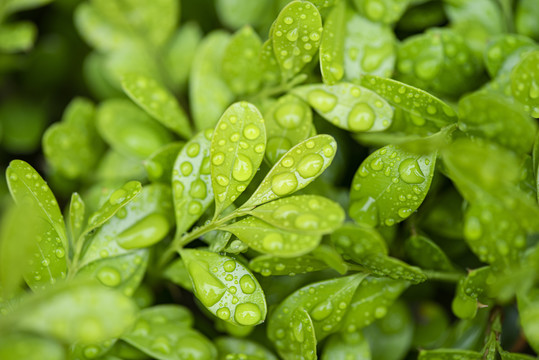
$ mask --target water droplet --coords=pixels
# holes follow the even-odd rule
[[[299,173],[303,178],[307,178],[312,177],[318,174],[321,170],[324,164],[323,158],[318,154],[309,154],[302,158],[298,164],[297,169]]]
[[[202,211],[202,205],[197,201],[192,201],[189,205],[188,209],[188,213],[192,215],[197,215],[201,213]]]
[[[537,82],[533,81],[530,83],[529,92],[529,96],[531,99],[535,99],[539,98],[539,86]]]
[[[284,22],[289,25],[293,23],[294,21],[292,17],[285,17]]]
[[[221,165],[224,161],[225,157],[223,153],[220,152],[214,155],[213,155],[212,159],[212,163],[217,166]]]
[[[236,262],[233,260],[227,260],[223,265],[223,270],[224,268],[226,272],[230,272],[235,270],[236,268]]]
[[[373,126],[375,118],[375,114],[371,107],[367,104],[363,103],[359,103],[354,106],[350,112],[348,116],[348,125],[352,131],[365,131],[369,130]]]
[[[162,336],[155,339],[151,346],[152,350],[164,354],[169,354],[171,350],[170,347],[168,340],[166,337]]]
[[[55,250],[55,255],[59,258],[63,258],[65,256],[65,252],[63,248],[59,248]]]
[[[259,144],[257,144],[254,148],[255,152],[260,154],[260,153],[264,152],[265,148],[265,144],[261,143]]]
[[[241,325],[254,325],[258,323],[261,319],[261,315],[262,315],[258,306],[252,303],[242,303],[237,306],[235,312],[234,317],[237,322]]]
[[[400,208],[398,211],[398,215],[402,218],[406,218],[410,216],[412,212],[412,209],[408,208]]]
[[[111,267],[106,266],[102,268],[98,271],[97,278],[103,285],[110,287],[114,287],[118,286],[121,282],[121,275],[118,270],[115,269]]]
[[[216,314],[220,319],[224,320],[228,320],[230,317],[230,311],[228,308],[224,307],[217,310]]]
[[[319,111],[323,113],[327,113],[334,109],[337,103],[337,97],[334,95],[327,92],[323,90],[312,90],[308,95],[308,100],[309,104]]]
[[[230,141],[235,142],[237,142],[238,141],[240,136],[239,133],[235,133],[230,136]]]
[[[303,323],[299,321],[295,321],[297,322],[294,322],[292,327],[293,335],[297,342],[303,343],[305,339],[304,340],[304,336]]]
[[[173,188],[174,194],[176,198],[181,198],[184,190],[184,188],[183,184],[179,181],[174,181],[173,184]]]
[[[86,346],[83,351],[84,356],[88,359],[92,359],[97,357],[99,354],[99,350],[96,346],[90,345],[92,346]]]
[[[126,190],[122,189],[118,189],[112,193],[109,199],[109,203],[112,205],[117,205],[123,202],[125,199],[127,195],[127,194]]]
[[[298,29],[296,28],[294,28],[287,33],[286,37],[289,41],[294,42],[298,39]]]
[[[169,222],[165,216],[159,213],[154,213],[137,222],[132,226],[124,231],[116,237],[116,242],[125,249],[131,249],[147,247],[156,243],[163,239],[169,231],[171,226]]]
[[[400,178],[407,183],[412,184],[417,184],[421,183],[426,179],[416,159],[412,158],[407,159],[403,160],[399,166],[399,170]]]
[[[435,59],[430,58],[426,58],[419,61],[415,64],[414,69],[415,72],[418,77],[423,80],[431,80],[435,78],[438,73],[439,69],[439,62]]]
[[[294,174],[285,172],[287,173],[283,173],[275,175],[272,180],[272,190],[276,195],[280,196],[287,195],[293,192],[297,188],[298,184],[297,178]]]
[[[193,143],[189,145],[186,151],[187,155],[191,157],[194,157],[198,155],[200,150],[200,145],[197,143]]]
[[[465,221],[464,228],[464,234],[466,239],[471,240],[478,240],[482,235],[482,227],[480,221],[477,217],[473,216],[468,216]]]
[[[327,300],[322,302],[315,306],[311,312],[311,317],[312,315],[313,320],[320,321],[327,318],[332,312],[333,310],[333,305],[331,301]]]
[[[384,165],[383,160],[380,158],[375,158],[370,162],[370,166],[373,170],[378,171],[382,170]]]
[[[191,187],[189,193],[191,197],[199,199],[204,199],[207,195],[207,190],[206,183],[200,179],[196,179],[196,180],[192,182]]]
[[[309,38],[313,41],[318,41],[320,38],[320,33],[316,32],[312,32],[309,36]]]
[[[290,204],[286,204],[279,207],[275,210],[274,211],[272,215],[274,219],[281,220],[285,220],[290,217],[297,215],[299,211],[298,207],[294,205]]]
[[[297,217],[294,222],[295,227],[299,229],[306,230],[314,230],[318,229],[320,220],[316,215],[310,214],[302,214]]]
[[[283,246],[284,239],[283,238],[279,233],[269,233],[264,237],[262,241],[262,245],[265,250],[269,252],[273,252],[282,250]]]
[[[367,225],[374,226],[378,225],[379,220],[378,215],[378,210],[375,199],[371,197],[365,197],[353,202],[352,203],[349,210],[350,216],[359,223],[362,223]]]
[[[253,166],[249,158],[242,154],[238,154],[235,160],[232,172],[232,176],[238,181],[246,181],[250,179],[253,174]]]
[[[253,124],[249,124],[244,128],[243,133],[246,138],[250,140],[255,140],[260,134],[260,130],[257,126]]]
[[[387,314],[387,308],[382,306],[376,308],[374,314],[375,318],[379,319],[383,317]]]
[[[286,103],[279,106],[275,112],[275,119],[280,126],[286,129],[292,129],[298,127],[301,123],[305,115],[305,110],[300,104],[296,103]]]
[[[281,162],[281,165],[286,168],[290,168],[294,163],[294,159],[291,157],[289,156],[287,156],[283,158]]]
[[[195,290],[198,298],[206,307],[210,307],[216,304],[221,299],[225,292],[226,288],[223,283],[216,278],[198,261],[193,261],[189,263],[188,268],[190,274],[193,280]]]
[[[256,287],[256,285],[250,275],[246,274],[245,273],[240,280],[240,286],[242,290],[245,294],[251,294],[255,291]]]

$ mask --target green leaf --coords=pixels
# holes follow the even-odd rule
[[[361,80],[362,75],[369,74],[386,77],[390,77],[393,73],[396,61],[397,46],[397,40],[392,30],[388,25],[371,21],[359,15],[354,11],[347,9],[346,16],[342,21],[345,28],[344,45],[344,79],[351,82],[355,82]]]
[[[63,115],[62,121],[54,124],[49,127],[44,134],[43,139],[43,150],[48,161],[57,170],[63,175],[70,179],[74,179],[86,176],[94,170],[104,150],[104,144],[98,135],[95,126],[95,109],[93,104],[88,100],[81,98],[76,98],[70,102]]]
[[[279,65],[274,51],[272,37],[270,32],[270,38],[263,43],[259,54],[260,68],[262,72],[262,78],[263,82],[267,85],[273,85],[278,84],[281,80],[281,73]]]
[[[288,346],[284,340],[288,337],[288,341],[295,339],[289,335],[302,331],[302,326],[289,325],[294,321],[294,312],[298,309],[305,309],[312,321],[317,340],[320,341],[329,335],[340,330],[343,323],[343,317],[350,305],[354,293],[367,274],[355,274],[348,276],[322,281],[304,287],[296,291],[284,300],[271,314],[268,324],[268,337],[276,346],[280,354],[284,355]],[[296,341],[303,342],[298,337]]]
[[[345,29],[346,2],[341,2],[332,8],[325,21],[320,46],[320,67],[323,80],[326,85],[333,85],[342,79],[344,75],[344,51],[346,34]]]
[[[182,25],[172,36],[165,49],[164,60],[166,68],[170,77],[170,81],[175,88],[182,88],[186,86],[187,82],[196,52],[198,46],[201,41],[203,35],[201,30],[197,23],[189,22]]]
[[[423,350],[419,352],[418,360],[433,360],[437,359],[444,360],[479,360],[483,358],[483,355],[479,352],[467,350],[453,349],[437,349],[435,350]]]
[[[147,159],[144,162],[144,166],[148,175],[148,179],[153,182],[170,183],[171,181],[173,168],[175,161],[185,144],[184,142],[174,142],[163,146],[154,153]]]
[[[72,194],[71,199],[69,206],[68,227],[68,232],[70,236],[72,246],[78,242],[79,238],[83,231],[85,223],[86,208],[83,200],[79,194],[75,192]]]
[[[313,235],[330,233],[341,226],[345,218],[345,214],[340,205],[326,198],[316,195],[299,195],[276,200],[257,207],[249,212],[249,214],[262,220],[267,223],[284,230],[305,233]]]
[[[388,249],[385,241],[376,229],[359,224],[359,225],[347,223],[335,231],[331,234],[331,240],[338,251],[346,257],[352,259],[357,262],[362,260],[366,256],[374,254],[388,254]]]
[[[293,146],[304,140],[310,136],[313,127],[312,120],[312,112],[307,104],[302,100],[290,94],[286,94],[278,99],[264,114],[267,136],[267,142],[266,157],[272,165],[276,162]]]
[[[343,320],[342,328],[349,332],[353,332],[368,326],[376,320],[386,316],[388,309],[404,290],[409,286],[408,282],[400,280],[395,280],[384,278],[368,277],[362,281],[353,296],[348,311]]]
[[[270,351],[258,343],[244,338],[243,339],[231,337],[218,337],[214,342],[220,355],[220,360],[229,360],[229,355],[236,355],[238,360],[243,359],[243,356],[250,356],[252,357],[245,360],[253,359],[270,360],[277,360],[277,357]]]
[[[171,142],[172,140],[171,134],[130,101],[122,99],[112,99],[105,102],[100,105],[97,112],[97,126],[99,133],[106,142],[115,150],[125,155],[137,157],[143,159],[148,157],[163,146]]]
[[[193,291],[193,286],[190,278],[189,273],[183,260],[181,259],[177,259],[167,267],[163,273],[163,276],[167,279],[189,291]]]
[[[514,68],[511,74],[511,88],[514,98],[525,105],[525,109],[533,118],[539,118],[539,69],[537,69],[536,65],[539,60],[539,50],[537,50],[527,54]]]
[[[122,82],[122,88],[132,100],[151,116],[165,126],[185,138],[191,137],[192,133],[188,119],[184,111],[173,95],[165,88],[155,80],[141,74],[133,73],[123,75]]]
[[[96,180],[99,181],[110,184],[112,183],[116,186],[133,179],[137,179],[139,181],[146,181],[146,172],[143,163],[139,158],[131,156],[127,156],[110,148],[104,155],[97,170],[96,176]]]
[[[260,24],[264,19],[268,12],[273,16],[272,8],[273,2],[270,0],[261,0],[257,1],[245,0],[217,0],[215,6],[216,6],[217,14],[222,23],[234,30],[246,25],[251,25],[255,26]]]
[[[313,250],[319,243],[321,239],[321,235],[312,235],[284,230],[276,227],[254,217],[247,217],[247,218],[219,228],[232,233],[254,250],[264,253],[281,257],[293,257],[305,254]]]
[[[444,271],[453,271],[454,269],[449,258],[437,244],[425,236],[419,235],[413,235],[406,240],[405,245],[405,250],[408,257],[415,263],[423,268]]]
[[[213,191],[215,195],[215,213],[216,217],[227,207],[235,201],[240,194],[244,191],[255,175],[262,161],[266,145],[266,135],[263,117],[255,106],[246,102],[240,102],[232,105],[227,109],[218,122],[212,136],[210,151],[211,157],[211,174]]]
[[[16,333],[3,335],[0,341],[0,358],[5,359],[43,360],[62,360],[66,359],[64,349],[62,345],[54,341],[32,335]]]
[[[361,79],[362,86],[374,91],[387,100],[391,105],[401,109],[414,115],[430,121],[440,127],[457,121],[457,115],[453,108],[438,98],[420,89],[395,80],[380,77],[371,75],[364,75]]]
[[[132,325],[135,319],[136,307],[132,300],[119,293],[96,284],[94,285],[72,285],[68,287],[61,287],[21,304],[16,313],[15,328],[26,331],[31,331],[69,343],[91,344],[119,337],[123,333]]]
[[[535,1],[531,0],[520,0],[517,4],[515,15],[515,26],[518,33],[528,36],[535,39],[539,39],[539,28],[536,19],[537,14],[539,14],[539,6]]]
[[[532,148],[537,128],[537,124],[522,108],[519,104],[501,95],[481,93],[475,93],[459,99],[459,129],[463,131],[472,137],[476,136],[488,139],[519,153],[528,153]]]
[[[192,281],[196,296],[209,311],[220,319],[236,325],[250,326],[259,324],[265,320],[267,310],[264,292],[256,279],[248,269],[238,261],[232,258],[203,250],[185,249],[179,252],[185,263]]]
[[[199,219],[208,207],[213,202],[213,190],[211,182],[210,147],[210,142],[213,131],[209,129],[196,135],[182,148],[175,162],[172,174],[172,188],[173,192],[174,208],[176,219],[176,236],[181,235],[191,227],[195,221]]]
[[[222,31],[216,31],[209,34],[201,43],[198,47],[194,59],[189,81],[189,97],[192,116],[197,130],[202,130],[214,126],[224,111],[230,104],[234,97],[233,93],[228,87],[223,77],[222,70],[222,63],[226,47],[230,39],[230,35]]]
[[[223,77],[234,94],[240,95],[253,93],[258,89],[261,79],[261,73],[260,64],[256,59],[262,47],[262,43],[256,32],[249,26],[245,26],[234,34],[228,43],[224,53],[222,67]]]
[[[193,317],[187,308],[176,305],[161,305],[149,308],[141,311],[135,324],[132,330],[121,336],[123,340],[155,359],[164,360],[172,360],[185,359],[190,357],[202,360],[211,360],[216,358],[217,352],[213,344],[203,335],[197,331],[190,328],[193,323]]]
[[[371,356],[369,344],[361,332],[344,333],[338,333],[331,336],[326,343],[323,349],[321,360],[370,360]]]
[[[91,215],[84,233],[87,234],[101,226],[114,216],[117,212],[136,197],[142,190],[141,182],[132,181],[125,184],[120,188],[114,191],[109,198],[101,207],[101,208]]]
[[[245,208],[254,207],[273,200],[280,197],[292,194],[294,192],[304,188],[323,172],[331,163],[336,153],[336,143],[333,137],[326,135],[319,135],[306,139],[289,150],[272,168],[247,202],[243,204],[241,208]]]
[[[37,28],[33,23],[27,22],[15,22],[17,23],[3,24],[0,25],[0,50],[4,53],[12,53],[30,50],[34,43],[37,33]]]
[[[318,49],[322,33],[322,23],[320,14],[317,8],[307,1],[293,1],[283,8],[275,21],[272,39],[274,51],[284,79],[288,80],[301,71],[304,66],[312,60]]]
[[[90,217],[89,228],[101,227],[92,238],[89,246],[82,259],[82,266],[104,258],[111,258],[132,252],[137,249],[148,247],[162,240],[173,227],[171,195],[171,191],[168,186],[161,184],[146,185],[142,189],[139,183],[128,183],[122,188],[113,192],[108,201],[98,213],[99,221],[93,223]],[[125,188],[130,184],[135,188],[131,192]],[[92,223],[100,224],[92,227]]]
[[[355,0],[353,1],[359,13],[364,16],[373,21],[380,22],[387,24],[392,24],[399,20],[402,15],[408,6],[411,0],[369,0],[367,1]]]
[[[490,266],[469,271],[466,277],[462,277],[459,281],[457,285],[455,296],[452,303],[452,310],[456,316],[462,319],[470,319],[476,316],[479,305],[477,300],[484,297],[488,289],[488,286],[491,281],[492,274]]]
[[[539,352],[539,292],[536,288],[526,294],[522,293],[517,295],[517,301],[521,326],[527,339],[529,344],[535,352]]]
[[[421,155],[409,153],[393,145],[389,145],[375,151],[365,159],[354,176],[350,193],[351,203],[349,211],[350,216],[359,223],[374,226],[380,224],[391,226],[402,221],[411,215],[421,204],[429,190],[434,171],[434,166],[436,162],[436,154]]]
[[[485,64],[490,76],[493,78],[497,76],[500,71],[506,67],[504,65],[510,57],[511,58],[516,51],[524,47],[534,46],[533,40],[525,36],[517,34],[501,34],[492,38],[488,43],[485,50],[484,55]]]
[[[5,2],[6,7],[5,10],[7,14],[18,12],[22,11],[37,8],[46,5],[53,0],[9,0]]]
[[[306,101],[312,107],[325,119],[336,126],[353,132],[376,131],[381,131],[386,129],[392,124],[393,111],[387,102],[381,97],[372,91],[368,89],[348,83],[341,83],[331,86],[319,84],[307,85],[295,88],[292,93]]]
[[[385,276],[397,280],[406,280],[416,284],[426,281],[427,277],[420,268],[408,264],[398,259],[381,254],[372,254],[374,255],[369,255],[361,259],[358,263],[370,270],[371,273],[381,276]]]
[[[535,357],[527,354],[513,353],[506,351],[500,350],[499,353],[500,355],[502,360],[533,360],[537,358]]]
[[[339,273],[339,274],[344,275],[348,272],[349,268],[348,264],[344,262],[343,257],[339,253],[335,247],[324,243],[322,243],[316,248],[312,251],[312,255],[317,259],[322,261],[325,263],[331,268]]]
[[[263,255],[253,258],[249,263],[249,267],[254,271],[259,273],[264,276],[270,276],[287,275],[292,276],[299,274],[307,273],[322,270],[328,268],[325,262],[316,258],[316,257],[306,254],[308,255],[299,256],[291,258],[283,258],[270,255]]]

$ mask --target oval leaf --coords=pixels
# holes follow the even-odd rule
[[[252,259],[249,264],[249,267],[254,271],[259,273],[264,276],[275,275],[273,276],[284,275],[293,276],[297,274],[307,273],[322,270],[328,268],[325,262],[311,255],[306,255],[290,258],[283,258],[270,255],[262,255]]]
[[[333,85],[342,79],[344,74],[344,60],[345,26],[346,2],[340,2],[331,10],[325,21],[320,46],[320,66],[322,77],[325,83],[329,85]]]
[[[183,142],[173,142],[175,143],[170,143],[164,146],[151,155],[149,158],[144,161],[144,166],[148,175],[148,179],[153,182],[160,182],[170,184],[171,180],[173,167],[176,159],[179,153],[186,143]]]

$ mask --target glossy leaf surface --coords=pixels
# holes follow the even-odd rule
[[[85,211],[86,209],[84,201],[78,193],[72,193],[71,200],[69,206],[68,229],[70,235],[71,243],[74,244],[78,242],[79,238],[83,231],[85,216]]]
[[[230,337],[220,337],[214,340],[220,356],[219,360],[228,360],[229,355],[236,355],[238,360],[247,355],[247,360],[250,360],[249,356],[253,359],[278,360],[273,353],[257,342],[245,339]]]
[[[354,0],[353,2],[360,13],[371,20],[388,24],[396,22],[404,12],[411,0],[368,0],[364,1],[358,0]]]
[[[185,263],[192,281],[196,296],[208,310],[221,319],[236,325],[242,325],[247,326],[259,324],[265,320],[267,310],[265,297],[264,293],[257,280],[245,266],[233,258],[202,250],[183,249],[180,253]]]
[[[320,66],[322,77],[325,83],[329,85],[333,85],[342,79],[344,75],[344,51],[345,33],[344,20],[346,12],[346,4],[341,2],[333,7],[324,24],[320,46]]]
[[[164,146],[151,155],[151,156],[143,162],[150,181],[155,182],[170,183],[171,181],[173,167],[179,153],[186,143],[183,142],[173,142],[175,143],[170,143]]]
[[[335,334],[330,337],[324,347],[321,358],[323,360],[366,360],[371,359],[369,344],[361,332],[355,332],[353,333],[345,333]]]
[[[25,335],[14,333],[14,334],[3,336],[0,342],[0,358],[5,359],[45,360],[63,360],[66,358],[64,349],[59,343],[46,339],[30,335]]]
[[[266,135],[263,117],[255,106],[246,102],[240,102],[232,105],[226,110],[217,124],[212,136],[210,149],[212,186],[215,197],[216,208],[215,213],[216,217],[237,198],[246,188],[255,175],[262,161],[266,145]]]
[[[420,235],[415,235],[408,238],[405,243],[405,250],[409,258],[413,259],[413,262],[425,269],[430,269],[446,271],[452,271],[454,268],[449,258],[438,245],[428,238]]]
[[[259,273],[264,276],[276,275],[274,276],[283,275],[293,276],[294,275],[322,270],[328,267],[325,262],[310,255],[305,255],[292,258],[283,258],[270,255],[262,255],[254,258],[250,261],[249,266],[252,270]]]
[[[511,87],[513,95],[518,101],[525,105],[525,109],[535,118],[539,118],[539,70],[536,65],[539,60],[539,51],[537,50],[526,55],[515,67],[511,74]]]
[[[376,131],[381,131],[386,129],[391,125],[393,114],[393,110],[384,99],[372,91],[368,89],[348,83],[341,83],[333,86],[315,84],[303,86],[294,89],[293,93],[307,102],[325,119],[336,126],[353,132]]]

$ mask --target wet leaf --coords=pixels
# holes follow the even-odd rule
[[[517,295],[517,301],[520,317],[520,321],[522,328],[530,346],[537,352],[539,351],[539,330],[538,326],[539,322],[539,293],[537,289],[533,289],[527,294],[522,293]]]
[[[483,355],[479,352],[467,350],[453,349],[438,349],[434,350],[424,350],[420,351],[418,359],[421,360],[432,360],[436,359],[447,360],[479,360],[483,358]]]
[[[260,359],[271,360],[277,360],[277,357],[270,351],[260,344],[252,340],[230,337],[220,337],[214,340],[220,356],[219,360],[229,360],[229,355],[236,355],[238,360],[242,359],[247,355],[247,360],[251,359],[256,360]]]
[[[215,195],[215,216],[219,215],[224,209],[234,202],[237,198],[247,187],[255,175],[262,161],[266,145],[266,135],[264,121],[261,114],[255,106],[246,102],[240,102],[232,105],[227,109],[218,122],[212,136],[210,151],[211,157],[211,174],[213,191]]]
[[[69,207],[68,226],[68,231],[71,240],[71,244],[75,244],[78,243],[80,235],[82,234],[85,223],[85,213],[86,209],[85,204],[83,200],[79,194],[75,192],[72,194],[70,203]]]
[[[371,359],[369,344],[361,332],[348,333],[344,332],[342,333],[338,333],[331,336],[326,343],[323,349],[321,360],[367,360]]]
[[[408,238],[405,243],[405,251],[409,258],[416,264],[425,269],[429,269],[445,271],[453,271],[454,269],[449,258],[438,245],[428,238],[420,235],[415,235]]]
[[[182,137],[187,138],[191,137],[192,133],[188,118],[181,106],[170,92],[155,80],[141,74],[133,73],[128,73],[123,76],[122,81],[122,88],[133,101],[147,113],[166,127],[172,130]]]
[[[174,164],[179,153],[186,143],[183,142],[173,142],[164,146],[151,155],[151,156],[143,162],[150,181],[155,182],[170,183]]]
[[[358,12],[373,21],[381,22],[387,24],[393,23],[399,20],[411,1],[409,0],[368,0],[364,1],[358,0],[353,0]]]
[[[292,258],[285,258],[268,255],[257,256],[250,261],[249,266],[252,270],[259,273],[264,276],[269,276],[288,275],[290,276],[322,270],[328,268],[325,262],[316,258],[309,254]]]
[[[259,324],[265,320],[267,310],[265,296],[263,291],[253,274],[242,264],[233,258],[202,250],[184,249],[179,252],[187,268],[193,284],[195,295],[209,311],[220,319],[236,325],[250,326]]]
[[[183,260],[184,259],[177,259],[170,265],[164,270],[163,276],[167,279],[189,291],[193,291],[193,286],[190,278],[189,273]]]
[[[64,349],[62,345],[54,341],[36,336],[33,335],[12,333],[3,336],[0,340],[0,358],[5,359],[45,360],[63,360],[66,358]]]
[[[346,3],[341,2],[334,6],[325,20],[320,47],[320,67],[324,84],[333,85],[342,79],[344,75],[344,50],[346,34],[345,27]]]
[[[511,74],[511,89],[514,97],[520,102],[525,105],[525,109],[533,118],[539,118],[539,70],[536,65],[539,60],[539,51],[537,50],[526,55],[514,68]]]
[[[336,126],[353,132],[376,131],[381,131],[386,129],[391,125],[393,114],[393,110],[384,99],[372,91],[368,89],[348,83],[341,83],[331,86],[319,84],[307,85],[296,88],[291,92],[303,99],[321,115],[325,119]]]

